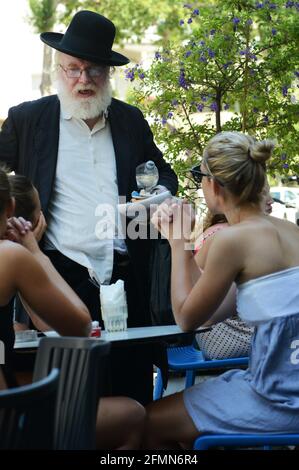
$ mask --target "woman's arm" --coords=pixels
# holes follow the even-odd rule
[[[172,263],[171,292],[173,312],[177,323],[185,330],[194,329],[211,319],[229,291],[230,295],[227,300],[233,304],[234,290],[232,284],[241,269],[243,255],[238,252],[238,245],[230,229],[218,232],[213,241],[213,247],[208,253],[204,271],[194,284],[194,261],[192,252],[185,249],[188,241],[188,229],[186,238],[184,225],[190,226],[191,213],[187,206],[179,205],[175,204],[161,204],[152,218],[152,222],[169,241],[172,251]],[[220,320],[221,316],[212,318]],[[223,304],[226,310],[228,306]]]
[[[19,295],[20,301],[21,299],[22,304],[36,329],[43,332],[46,331],[50,331],[52,328],[39,317],[32,309],[27,303],[21,295]]]
[[[235,240],[227,230],[217,234],[213,243],[213,247],[209,252],[206,264],[205,269],[200,278],[194,286],[192,286],[192,279],[188,267],[190,255],[184,250],[184,246],[181,241],[175,240],[170,241],[172,252],[172,302],[174,314],[177,323],[185,330],[194,329],[212,319],[213,315],[221,304],[228,292],[231,290],[229,298],[234,295],[232,285],[242,267],[242,255],[238,251],[238,245]]]
[[[5,390],[7,389],[7,385],[0,365],[0,392],[1,390]]]
[[[223,321],[228,318],[237,314],[236,301],[236,286],[234,282],[229,291],[223,301],[218,308],[211,318],[204,325],[209,326],[219,322]],[[203,272],[211,245],[212,245],[214,237],[218,231],[209,236],[206,240],[194,258],[199,269]],[[228,227],[225,223],[223,228]]]
[[[2,244],[2,261],[0,281],[1,301],[3,305],[8,302],[17,290],[22,297],[34,312],[37,312],[39,317],[54,330],[63,335],[88,336],[90,331],[91,321],[90,315],[88,309],[55,269],[48,258],[40,251],[32,233],[30,232],[24,235],[24,244],[34,249],[31,253],[26,249],[14,243],[6,242],[5,248]]]
[[[236,295],[236,284],[233,282],[228,292],[223,300],[220,305],[210,318],[204,325],[206,326],[210,326],[223,321],[237,314]]]

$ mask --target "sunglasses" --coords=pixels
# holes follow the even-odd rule
[[[200,165],[195,165],[197,166],[193,166],[190,170],[187,170],[190,172],[191,176],[195,183],[199,185],[202,183],[202,179],[204,176],[207,177],[211,178],[211,175],[208,174],[201,171],[200,169]]]
[[[224,184],[212,175],[207,173],[202,172],[200,168],[200,165],[195,165],[197,166],[193,166],[190,170],[188,170],[191,175],[191,177],[197,186],[200,186],[202,183],[202,178],[204,177],[213,178],[222,186],[224,186]]]

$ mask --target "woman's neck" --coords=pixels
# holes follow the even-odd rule
[[[245,206],[233,207],[229,208],[223,212],[225,215],[229,224],[229,225],[233,225],[237,224],[246,220],[253,219],[251,218],[262,216],[263,214],[261,210],[258,206],[254,205],[243,205]]]

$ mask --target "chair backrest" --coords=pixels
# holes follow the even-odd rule
[[[96,437],[96,418],[99,395],[99,384],[105,371],[106,359],[110,349],[110,343],[98,339],[69,337],[62,337],[58,338],[43,338],[40,343],[35,364],[34,378],[38,379],[45,376],[53,368],[59,368],[61,373],[59,383],[55,418],[54,441],[54,449],[61,450],[95,449]]]
[[[53,443],[53,436],[54,414],[60,373],[58,369],[53,369],[48,376],[29,385],[22,386],[5,390],[0,392],[0,449],[52,449]]]

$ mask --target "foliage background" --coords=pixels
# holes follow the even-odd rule
[[[163,148],[167,157],[182,176],[181,182],[184,187],[183,170],[198,162],[207,140],[220,130],[235,130],[250,133],[260,139],[273,137],[278,142],[270,171],[274,174],[299,174],[298,143],[298,76],[298,23],[299,3],[279,1],[266,2],[225,0],[216,2],[185,4],[185,13],[179,21],[185,40],[170,42],[157,52],[151,67],[146,71],[138,64],[127,72],[128,79],[138,82],[132,100],[151,118],[156,139]]]
[[[157,142],[180,176],[181,190],[186,188],[185,169],[197,162],[208,139],[220,130],[236,130],[250,133],[260,138],[275,138],[278,142],[271,169],[272,174],[299,174],[298,139],[298,88],[299,66],[298,62],[299,2],[280,0],[228,0],[183,2],[177,0],[29,0],[32,13],[31,22],[38,32],[52,30],[56,24],[68,24],[76,11],[83,9],[91,9],[111,18],[117,26],[116,42],[120,44],[136,42],[140,43],[148,27],[154,26],[157,33],[157,51],[150,67],[145,69],[142,64],[136,64],[125,71],[126,78],[134,85],[135,91],[128,99],[141,108],[149,119]],[[45,47],[42,94],[48,91],[51,64],[50,49]]]

